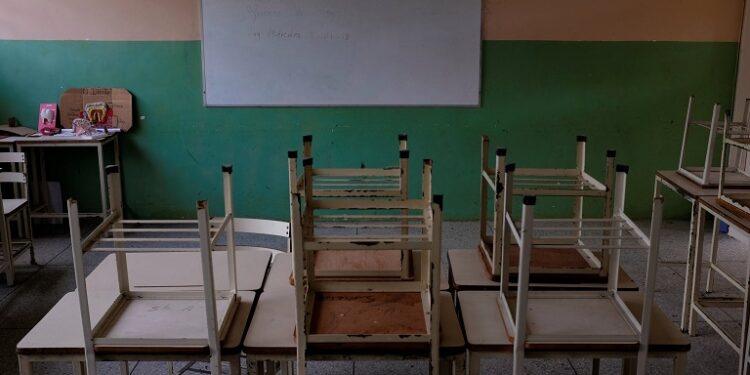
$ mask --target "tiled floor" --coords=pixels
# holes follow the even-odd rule
[[[51,226],[35,230],[38,266],[30,266],[26,257],[18,265],[16,286],[10,288],[5,284],[4,275],[0,276],[0,375],[17,373],[15,345],[65,293],[75,289],[69,242],[66,226]],[[663,226],[656,302],[675,323],[679,322],[685,272],[684,265],[688,228],[688,222],[666,222]],[[688,357],[688,374],[731,374],[737,372],[738,357],[705,322],[698,322],[698,335],[692,338],[692,349]],[[385,374],[427,374],[426,362],[326,362],[312,363],[309,368],[311,374]],[[557,360],[533,360],[528,362],[527,371],[531,374],[584,374],[592,372],[590,360],[561,359]],[[470,248],[476,245],[478,226],[476,222],[447,222],[444,227],[444,248]],[[720,243],[722,263],[738,277],[743,277],[746,268],[747,246],[724,235]],[[622,265],[636,281],[642,283],[645,271],[645,254],[624,254]],[[739,336],[741,311],[730,309],[714,309],[713,313],[723,326],[729,327]],[[131,362],[131,374],[167,374],[167,363],[139,363]],[[65,363],[34,364],[34,374],[72,374],[72,365]],[[490,360],[483,362],[483,374],[510,373],[510,361]],[[671,374],[671,363],[666,360],[650,360],[649,374]],[[602,360],[602,374],[619,373],[620,363],[616,360]],[[110,363],[101,363],[98,367],[100,374],[118,374],[117,367]],[[93,269],[103,256],[99,254],[86,254],[87,269]],[[716,282],[717,293],[731,291],[730,286],[724,282]],[[205,370],[205,365],[198,364],[192,368]],[[185,364],[175,364],[177,370]]]

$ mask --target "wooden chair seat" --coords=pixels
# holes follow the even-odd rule
[[[244,341],[244,352],[250,355],[277,355],[294,356],[296,352],[295,327],[295,302],[294,289],[289,283],[289,276],[292,266],[291,254],[277,254],[274,259],[264,290],[259,299]],[[398,311],[380,307],[379,315],[388,314],[393,316],[380,316],[375,326],[385,329],[402,328],[413,330],[424,329],[424,321],[422,317],[421,303],[415,305],[408,302],[414,297],[405,297],[404,299],[387,301],[386,305],[392,308],[404,309]],[[441,305],[440,346],[441,355],[453,355],[462,353],[465,347],[461,327],[449,294],[444,292],[440,296]],[[353,316],[351,321],[320,321],[314,326],[319,332],[350,331],[354,329],[361,331],[371,329],[366,318]],[[379,345],[327,348],[318,346],[319,351],[334,351],[338,354],[343,354],[350,350],[354,352],[372,354],[385,352],[398,353],[411,348],[387,344],[389,346]],[[387,296],[379,297],[368,300],[369,295],[343,302],[335,301],[323,304],[322,308],[331,311],[350,306],[371,308],[380,303],[379,299]],[[412,315],[418,313],[416,318],[399,315],[403,311]],[[369,322],[375,315],[369,312],[365,317],[369,316]],[[423,351],[424,356],[428,354],[426,345]],[[348,312],[348,316],[359,314]],[[415,312],[415,306],[421,310]]]

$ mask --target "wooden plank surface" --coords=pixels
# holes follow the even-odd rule
[[[244,342],[244,351],[249,354],[262,355],[283,355],[294,356],[296,352],[296,343],[294,334],[295,326],[295,309],[294,288],[290,285],[289,278],[292,266],[291,254],[284,253],[275,255],[264,290],[260,296]],[[463,335],[449,293],[441,293],[441,351],[462,351],[464,346]]]
[[[340,334],[363,335],[380,334],[418,335],[428,334],[425,323],[423,306],[420,293],[416,292],[404,293],[380,293],[376,292],[362,293],[317,292],[310,324],[310,334]]]
[[[136,299],[124,299],[123,305],[117,313],[117,319],[107,326],[99,337],[110,339],[152,339],[167,338],[206,339],[208,335],[208,328],[206,324],[206,313],[205,300],[195,299],[176,299],[172,300],[162,299]],[[233,316],[228,316],[230,300],[216,300],[216,307],[219,328],[226,319],[233,318]]]
[[[485,265],[482,255],[478,249],[453,249],[448,251],[449,279],[451,287],[455,290],[495,290],[499,288],[499,282],[493,280]],[[571,288],[590,289],[596,286],[593,282],[597,281],[590,272],[581,276],[580,280],[576,280],[577,276],[569,270],[565,275],[543,274],[544,268],[549,268],[559,263],[563,268],[571,262],[566,259],[558,259],[571,256],[576,258],[581,256],[575,250],[566,250],[569,254],[558,252],[544,252],[548,249],[538,249],[531,253],[539,256],[532,255],[532,272],[536,272],[537,276],[532,274],[532,283],[564,283]],[[637,290],[639,286],[620,268],[619,281],[619,289],[624,290]],[[606,288],[606,278],[601,278],[599,288]],[[541,271],[542,275],[537,274]]]
[[[202,290],[202,274],[199,252],[183,253],[127,253],[129,282],[134,290],[157,290],[166,287],[170,290]],[[238,290],[256,291],[261,289],[271,257],[270,251],[259,248],[250,249],[244,248],[236,251]],[[112,290],[117,288],[117,279],[112,277],[115,271],[115,254],[107,256],[87,278],[89,287],[95,290]],[[213,263],[215,284],[216,290],[225,290],[229,288],[227,258],[226,251],[214,251],[213,256]]]
[[[392,251],[319,251],[315,253],[315,273],[321,277],[330,276],[375,276],[385,274],[396,276],[401,276],[401,250],[394,250]]]
[[[497,303],[498,291],[464,291],[457,294],[469,349],[476,351],[512,352],[513,346],[510,336],[506,331],[504,322]],[[653,306],[651,329],[649,351],[678,351],[682,352],[690,350],[690,340],[657,306]],[[640,317],[642,306],[642,295],[638,292],[621,292],[620,296],[636,317]],[[548,346],[544,350],[571,350],[576,346],[559,344],[554,348]],[[600,350],[613,349],[606,344],[589,344],[589,350]],[[589,321],[589,317],[581,320]]]
[[[689,179],[683,176],[676,171],[670,171],[660,170],[656,172],[656,176],[674,188],[681,195],[694,199],[701,197],[718,196],[718,187],[703,187]],[[729,188],[725,191],[739,193],[750,192],[749,188]]]
[[[717,197],[714,196],[710,197],[699,197],[699,203],[712,211],[720,217],[722,221],[727,222],[730,226],[750,234],[750,215],[724,201],[721,200]]]
[[[17,345],[17,353],[28,355],[83,355],[83,338],[78,297],[74,291],[65,295],[45,316]],[[244,291],[238,293],[240,303],[222,346],[224,351],[228,353],[236,352],[241,344],[247,321],[250,315],[255,298],[255,292]],[[89,299],[91,311],[92,324],[96,324],[110,305],[115,300],[117,293],[113,291],[89,291]],[[169,353],[171,348],[159,348],[159,353]],[[208,346],[204,348],[199,348],[199,352],[208,354]],[[127,348],[129,353],[137,352],[139,348]],[[175,348],[175,352],[180,353],[185,348]],[[150,353],[154,350],[145,352]]]

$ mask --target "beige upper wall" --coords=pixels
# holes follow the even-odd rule
[[[599,40],[737,41],[742,17],[743,0],[483,0],[485,6],[484,39],[499,40]],[[36,40],[200,40],[200,0],[0,0],[0,39]]]
[[[35,40],[199,40],[201,36],[199,22],[200,0],[11,0],[0,0],[0,39]]]
[[[499,40],[580,40],[625,41],[648,40],[683,41],[738,41],[744,0],[484,0],[485,10],[484,39]]]

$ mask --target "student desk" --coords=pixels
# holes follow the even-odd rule
[[[0,143],[13,143],[17,151],[21,152],[27,150],[33,151],[35,149],[39,151],[38,159],[36,153],[30,152],[29,155],[32,160],[30,173],[34,182],[31,198],[37,203],[49,204],[46,183],[46,175],[43,150],[47,148],[94,148],[97,154],[99,186],[101,207],[101,211],[96,213],[81,213],[80,217],[106,217],[108,210],[107,192],[105,172],[104,147],[112,144],[112,156],[114,164],[120,165],[120,150],[118,133],[108,133],[103,138],[91,139],[76,136],[62,137],[58,136],[10,137],[3,139]],[[32,212],[32,218],[66,218],[67,214],[61,213],[38,212],[40,207],[37,207],[36,212]]]
[[[46,361],[72,362],[77,375],[81,373],[84,352],[80,313],[76,292],[70,292],[63,297],[17,345],[17,353],[21,375],[31,374],[31,363]],[[202,288],[200,272],[189,272],[193,268],[200,269],[200,257],[193,253],[145,253],[141,254],[127,254],[128,264],[132,277],[130,281],[136,290],[174,290],[176,287],[164,287],[171,284],[180,285],[178,289],[193,290]],[[257,294],[253,290],[259,289],[263,284],[271,254],[267,251],[242,251],[240,246],[237,255],[237,266],[244,271],[238,274],[240,304],[223,346],[222,356],[230,362],[232,374],[239,374],[240,352],[243,337]],[[114,278],[115,270],[114,254],[110,254],[87,278],[93,320],[98,320],[117,295],[117,282]],[[208,357],[208,347],[187,351],[183,348],[178,351],[163,347],[158,350],[132,350],[114,353],[104,353],[99,357],[113,361],[136,360],[159,361],[188,360],[205,361]],[[217,287],[225,287],[228,283],[226,253],[214,251],[214,264]]]
[[[714,197],[718,197],[718,187],[712,187],[706,188],[701,186],[681,175],[676,171],[657,171],[655,176],[654,197],[661,195],[663,186],[675,192],[691,204],[691,208],[690,231],[687,252],[686,263],[686,280],[683,293],[683,300],[681,313],[680,328],[685,333],[688,329],[688,315],[690,314],[692,282],[692,277],[694,269],[694,254],[696,250],[696,240],[698,225],[697,221],[699,208],[698,199],[704,197],[708,199]],[[750,189],[725,189],[730,192],[750,192]],[[714,230],[714,232],[718,231],[718,221]]]
[[[500,291],[466,291],[458,293],[459,308],[465,330],[469,357],[469,375],[478,375],[482,358],[513,358],[513,342],[506,332],[504,320],[496,302]],[[652,316],[652,327],[650,335],[649,357],[673,358],[673,374],[685,374],[687,353],[690,349],[690,342],[688,337],[680,331],[660,309],[654,305]],[[604,344],[591,344],[587,347],[581,347],[582,344],[569,345],[551,343],[538,348],[527,348],[526,353],[531,357],[576,357],[603,358],[612,357],[624,359],[623,372],[626,373],[635,367],[633,361],[638,351],[637,346],[619,348]],[[639,318],[642,310],[642,295],[638,292],[622,292],[620,294],[629,309]],[[594,367],[599,363],[595,359]]]
[[[260,296],[243,345],[243,350],[247,356],[248,362],[260,362],[259,368],[263,368],[263,361],[279,361],[283,364],[282,371],[289,372],[288,366],[296,360],[295,317],[295,298],[294,289],[290,284],[290,275],[292,271],[292,255],[283,253],[275,256],[263,292]],[[449,294],[442,291],[441,296],[440,354],[441,358],[441,373],[451,373],[451,361],[456,373],[462,374],[465,366],[465,349],[462,331]],[[400,353],[396,350],[392,352],[378,353],[335,353],[321,354],[313,357],[338,360],[369,359],[378,359],[389,358],[398,359],[414,357],[419,359],[420,355],[412,356]]]
[[[84,359],[83,338],[81,324],[80,309],[76,292],[70,292],[65,295],[50,311],[17,345],[20,375],[31,375],[32,362],[52,361],[73,362],[74,372],[80,374]],[[115,361],[137,360],[152,361],[174,361],[178,360],[205,361],[209,356],[208,346],[188,349],[163,347],[155,348],[124,348],[105,353],[97,353],[98,358]],[[230,362],[231,374],[240,375],[240,347],[256,294],[248,291],[238,292],[240,302],[225,340],[222,344],[222,359]],[[98,321],[116,297],[117,293],[99,292],[90,293],[90,303],[93,321]]]
[[[690,301],[690,310],[688,326],[690,335],[694,335],[698,316],[707,322],[710,327],[720,335],[740,357],[739,374],[745,374],[748,367],[748,332],[750,321],[750,251],[748,253],[747,264],[744,275],[738,278],[725,272],[716,266],[713,255],[708,269],[713,269],[718,275],[723,277],[741,296],[736,298],[719,296],[715,297],[703,296],[700,292],[703,256],[703,241],[705,233],[703,229],[707,214],[711,214],[714,218],[714,228],[720,220],[746,235],[750,235],[750,217],[739,209],[720,203],[717,196],[711,197],[701,197],[697,199],[698,213],[696,220],[696,245],[690,261],[693,271],[687,279],[691,280]],[[730,333],[711,317],[706,311],[706,307],[730,307],[742,309],[742,321],[739,341],[735,341]],[[717,231],[714,230],[712,242],[713,254],[718,246]]]

